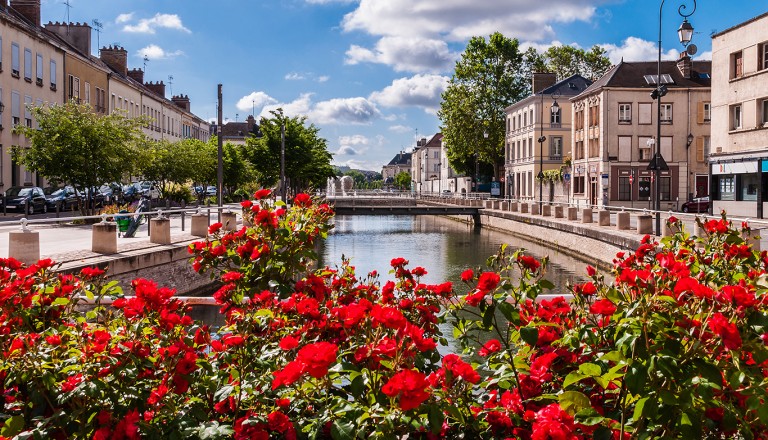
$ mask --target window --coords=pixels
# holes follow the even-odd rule
[[[574,192],[576,194],[583,194],[585,191],[585,176],[576,176],[573,178]]]
[[[550,152],[550,159],[561,159],[563,152],[563,138],[558,136],[551,137]]]
[[[589,109],[589,127],[595,127],[599,126],[599,107],[597,106],[591,106]]]
[[[622,201],[626,201],[631,200],[631,187],[630,180],[629,176],[620,176],[618,184],[618,200]]]
[[[731,175],[725,176],[719,176],[719,184],[720,200],[735,200],[735,177]]]
[[[43,68],[43,57],[41,54],[37,54],[36,57],[36,83],[39,87],[43,85],[43,75],[44,77]]]
[[[561,109],[557,109],[557,111],[553,112],[550,111],[551,117],[550,121],[552,125],[553,125],[557,126],[555,128],[559,127],[561,123],[561,114],[562,110]]]
[[[652,124],[652,103],[638,103],[638,124],[647,125]]]
[[[18,43],[12,43],[12,76],[19,79],[20,73],[20,49]]]
[[[439,159],[439,151],[434,151],[433,158],[435,159]]]
[[[528,125],[527,118],[527,113],[524,113],[523,116],[523,126],[527,126]]]
[[[655,144],[653,143],[654,139],[651,137],[642,137],[642,136],[638,138],[638,144],[640,155],[640,160],[651,160],[654,150]]]
[[[650,177],[640,177],[638,180],[638,199],[641,200],[646,200],[646,199],[650,200],[651,194],[651,181]]]
[[[31,82],[32,80],[32,51],[29,49],[25,49],[24,54],[24,58],[25,68],[24,77],[26,81]]]
[[[585,155],[584,150],[584,142],[582,141],[576,141],[575,144],[574,159],[584,159]]]
[[[0,72],[2,72],[2,46],[3,48],[2,42],[2,38],[0,38]]]
[[[736,130],[742,128],[742,113],[741,104],[731,106],[730,112],[731,116],[731,130]]]
[[[632,105],[629,103],[619,103],[619,124],[631,124],[632,117],[631,113]]]
[[[672,104],[661,104],[661,115],[660,122],[663,124],[672,124]]]
[[[68,99],[70,100],[74,100],[79,103],[80,99],[80,79],[77,77],[72,76],[74,75],[69,75],[69,82],[68,86],[69,90]]]
[[[529,121],[532,126],[534,123],[534,116],[533,109],[531,109],[529,113]]]
[[[574,123],[576,131],[577,130],[582,130],[584,127],[584,110],[580,110],[575,113]]]
[[[768,41],[758,45],[758,70],[763,70],[768,69]]]
[[[710,146],[710,136],[702,136],[696,138],[696,160],[699,162],[705,162],[709,154]]]
[[[91,99],[90,92],[91,91],[89,82],[85,82],[85,102],[86,104],[90,104],[91,103]]]
[[[763,127],[768,127],[768,98],[764,99],[760,102],[761,121]]]
[[[699,102],[698,105],[697,118],[697,122],[700,124],[711,123],[711,102]]]
[[[32,128],[32,111],[31,113],[33,100],[31,96],[25,96],[25,125],[30,128]]]
[[[741,193],[741,200],[746,201],[757,201],[757,189],[759,185],[758,174],[742,174],[740,183]]]
[[[730,70],[731,76],[730,74],[731,79],[738,78],[743,76],[743,55],[741,51],[731,54],[731,61]]]
[[[50,85],[51,83],[50,88],[55,91],[57,87],[57,78],[56,67],[56,63],[53,59],[50,62]]]
[[[12,94],[12,98],[11,102],[12,106],[12,125],[15,126],[19,125],[20,121],[21,111],[21,98],[19,93],[14,91]]]
[[[529,157],[532,158],[534,157],[534,144],[533,139],[532,137],[528,139],[529,151]]]
[[[628,162],[632,160],[632,136],[619,136],[618,141],[618,160],[622,162]]]

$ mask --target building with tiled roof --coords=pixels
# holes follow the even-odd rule
[[[408,172],[412,177],[411,170],[411,165],[412,153],[400,151],[402,152],[397,153],[389,163],[382,168],[382,178],[385,185],[390,186],[394,183],[394,179],[396,175],[403,171]]]
[[[659,120],[656,109],[657,104],[651,96],[656,87],[657,62],[620,62],[583,92],[570,100],[574,117],[572,132],[572,160],[570,197],[574,202],[597,206],[652,207],[651,198],[655,191],[655,185],[661,185],[660,210],[676,209],[689,198],[708,195],[708,175],[706,152],[710,134],[711,86],[710,74],[712,65],[711,61],[693,61],[684,51],[678,61],[661,61],[661,81],[669,91],[661,99],[661,116]],[[660,151],[667,168],[660,171],[660,182],[654,182],[653,171],[648,169],[655,150],[656,126],[660,119],[661,127]]]

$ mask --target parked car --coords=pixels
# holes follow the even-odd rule
[[[708,212],[710,205],[710,197],[698,197],[700,198],[695,198],[682,204],[681,211],[686,213],[690,212],[699,213]]]
[[[36,212],[47,212],[48,206],[46,202],[46,197],[41,187],[25,187],[15,186],[6,190],[4,203],[7,210],[14,210],[23,212],[26,206],[26,214],[30,215]]]
[[[153,199],[159,198],[159,191],[155,182],[149,181],[142,181],[137,183],[141,194],[149,197]]]
[[[55,210],[58,206],[61,211],[66,211],[77,205],[78,201],[73,188],[70,186],[61,188],[59,187],[48,187],[43,189],[48,207],[48,209]]]

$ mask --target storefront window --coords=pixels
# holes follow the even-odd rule
[[[720,200],[735,200],[735,178],[731,175],[725,176],[719,176],[719,182]]]
[[[660,180],[661,184],[660,188],[661,196],[661,200],[667,201],[671,200],[671,177],[661,177]]]
[[[746,174],[742,175],[741,196],[741,200],[746,201],[757,201],[757,192],[759,185],[758,176],[755,174]]]
[[[618,194],[618,199],[621,201],[626,201],[631,200],[631,188],[630,181],[629,177],[619,177],[618,188],[619,193]]]

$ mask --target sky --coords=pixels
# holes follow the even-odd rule
[[[165,81],[167,94],[188,94],[193,113],[206,120],[216,119],[217,84],[223,84],[223,120],[243,122],[248,115],[264,116],[281,107],[288,116],[303,116],[320,129],[319,135],[327,140],[334,164],[378,172],[400,151],[410,151],[418,139],[431,137],[441,129],[436,113],[455,64],[472,36],[488,36],[496,31],[520,41],[523,49],[533,46],[542,51],[553,45],[569,44],[587,49],[597,44],[606,49],[612,62],[654,60],[658,57],[659,11],[661,1],[633,0],[131,0],[42,0],[42,22],[86,22],[94,26],[93,51],[95,56],[99,46],[120,45],[129,52],[129,68],[145,68],[145,81]],[[694,59],[711,58],[711,36],[768,11],[768,0],[699,0],[689,20],[696,30],[693,41],[700,49]],[[682,21],[677,8],[683,5],[687,14],[693,10],[693,0],[664,1],[661,22],[663,59],[674,59],[682,49],[675,34]],[[94,19],[103,26],[95,33]]]

